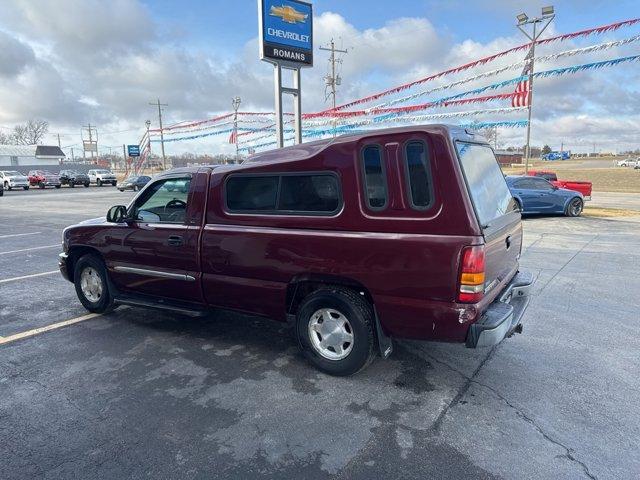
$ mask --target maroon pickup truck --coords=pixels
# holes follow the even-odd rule
[[[301,349],[314,366],[333,375],[350,375],[365,367],[377,355],[388,356],[392,349],[392,338],[464,342],[469,347],[491,346],[522,330],[521,317],[526,308],[533,275],[519,271],[522,237],[521,218],[491,148],[478,137],[457,127],[434,125],[381,130],[299,145],[255,155],[243,164],[177,169],[161,174],[150,181],[128,206],[112,206],[105,219],[94,219],[65,229],[59,265],[63,276],[74,283],[79,299],[89,311],[103,313],[120,304],[164,309],[189,314],[204,314],[210,308],[230,309],[292,322]]]

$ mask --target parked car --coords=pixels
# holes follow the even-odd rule
[[[0,183],[0,197],[4,195],[4,185]]]
[[[74,170],[61,170],[59,176],[60,181],[62,185],[67,185],[73,189],[76,185],[83,185],[88,188],[90,185],[90,179],[88,175],[83,173],[78,172]]]
[[[137,191],[144,187],[152,178],[148,176],[130,176],[119,184],[118,188],[122,193],[126,190],[130,190]]]
[[[11,190],[14,188],[22,188],[25,190],[29,190],[29,181],[28,177],[21,173],[17,171],[0,171],[0,182],[5,190]]]
[[[115,175],[111,171],[104,169],[95,169],[88,171],[88,175],[91,183],[95,183],[99,187],[105,184],[117,185],[117,179]]]
[[[158,175],[127,205],[112,206],[106,216],[65,228],[59,263],[62,276],[74,283],[79,300],[90,312],[106,312],[122,304],[199,314],[212,307],[235,310],[293,322],[299,345],[307,359],[320,370],[337,375],[350,375],[365,367],[378,353],[385,357],[392,352],[392,337],[465,343],[469,348],[494,345],[522,329],[521,318],[527,306],[532,275],[519,269],[522,240],[521,217],[490,146],[484,140],[457,127],[434,125],[390,129],[340,137],[257,154],[243,164],[175,169]]]
[[[548,181],[558,188],[566,189],[576,191],[581,193],[585,201],[591,200],[592,188],[592,182],[585,181],[563,180],[559,180],[556,173],[551,171],[529,170],[527,175],[532,176],[540,177]]]
[[[526,176],[506,176],[507,183],[517,203],[517,206],[523,214],[562,214],[572,217],[576,217],[581,214],[584,206],[584,200],[582,194],[574,190],[559,188],[543,178]]]
[[[47,171],[39,170],[34,170],[29,172],[28,177],[29,182],[31,186],[37,186],[43,190],[46,186],[53,186],[56,188],[61,188],[60,180],[58,175]]]
[[[617,162],[617,166],[622,167],[632,167],[637,168],[640,164],[640,159],[636,159],[629,158],[622,160],[621,160]]]

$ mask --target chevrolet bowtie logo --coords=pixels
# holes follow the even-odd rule
[[[284,22],[292,24],[301,23],[305,23],[308,16],[307,14],[304,14],[298,11],[294,7],[282,5],[281,7],[271,6],[270,13],[268,13],[272,16],[280,17]]]

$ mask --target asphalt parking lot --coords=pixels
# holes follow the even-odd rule
[[[86,317],[72,286],[56,272],[62,229],[68,224],[105,214],[109,206],[126,202],[133,196],[110,187],[6,193],[0,203],[0,479],[53,478],[488,478],[581,478],[616,479],[640,477],[640,362],[638,272],[640,268],[640,216],[616,219],[554,217],[526,219],[522,266],[537,273],[535,295],[525,317],[525,331],[492,349],[470,350],[458,345],[398,341],[391,359],[378,361],[356,377],[334,378],[317,372],[304,362],[286,325],[223,311],[198,319],[133,308],[120,309],[110,315]],[[79,317],[80,322],[39,334],[32,330]],[[7,342],[25,331],[35,335]]]

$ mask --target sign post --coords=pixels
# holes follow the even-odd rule
[[[274,64],[274,76],[276,141],[279,148],[283,147],[284,139],[282,94],[289,94],[294,96],[294,110],[295,144],[302,143],[301,98],[301,68],[313,66],[313,20],[312,5],[306,1],[300,0],[258,0],[260,41],[260,59]],[[283,69],[293,71],[293,87],[284,87],[282,81]]]

